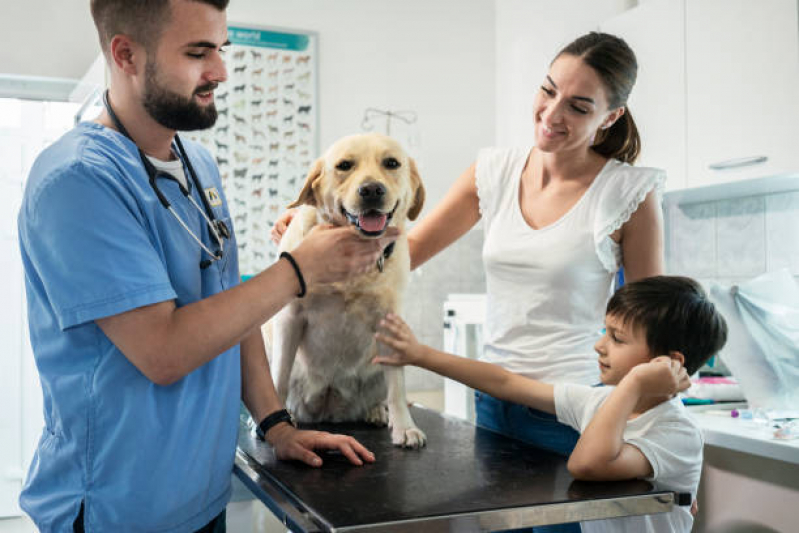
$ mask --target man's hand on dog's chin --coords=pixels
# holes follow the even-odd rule
[[[381,237],[366,239],[354,228],[328,225],[321,225],[313,228],[298,246],[291,252],[298,264],[308,286],[320,283],[331,283],[345,280],[351,277],[369,272],[376,268],[378,258],[382,255],[384,249],[399,237],[400,231],[395,227],[389,227]]]
[[[297,429],[287,423],[280,423],[267,432],[266,439],[274,448],[277,458],[283,460],[298,460],[316,468],[322,465],[322,459],[312,450],[334,450],[340,452],[353,464],[358,466],[375,461],[375,455],[352,437],[345,435],[316,431]]]

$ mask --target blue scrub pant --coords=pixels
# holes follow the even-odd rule
[[[475,391],[475,409],[477,425],[494,431],[515,439],[523,441],[542,449],[568,457],[573,450],[580,434],[572,428],[557,421],[556,416],[521,405],[497,399],[479,391]],[[514,530],[514,533],[580,533],[581,529],[579,523],[572,523],[549,526],[538,526],[533,528]]]

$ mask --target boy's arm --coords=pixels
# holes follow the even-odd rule
[[[640,450],[634,446],[624,442],[623,435],[628,419],[640,397],[640,393],[631,381],[622,380],[597,411],[580,437],[568,461],[568,469],[576,479],[587,480],[619,480],[652,476],[652,466]]]
[[[653,474],[652,466],[644,454],[635,446],[625,443],[623,436],[628,419],[643,396],[665,396],[673,394],[687,387],[688,377],[678,361],[660,356],[651,362],[636,366],[626,375],[597,411],[580,437],[568,461],[568,469],[576,479],[589,480],[617,480],[647,477]]]
[[[423,368],[460,382],[472,388],[480,390],[496,398],[521,404],[550,413],[555,413],[554,386],[515,374],[493,364],[468,359],[445,353],[419,343],[407,325],[397,315],[389,314],[381,322],[382,331],[376,334],[376,340],[394,349],[390,355],[375,358],[372,362],[398,366],[409,364]]]
[[[460,382],[472,388],[477,389],[499,399],[521,404],[550,413],[555,413],[553,386],[508,371],[496,365],[457,356],[439,351],[421,344],[422,355],[417,362],[413,364]]]

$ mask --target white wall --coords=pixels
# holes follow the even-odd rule
[[[230,22],[316,31],[320,38],[320,94],[321,144],[324,148],[343,135],[358,132],[365,107],[415,111],[419,118],[413,131],[411,152],[420,160],[422,174],[428,189],[428,207],[439,200],[453,180],[471,163],[478,148],[493,143],[494,125],[494,0],[406,0],[399,2],[391,0],[231,0],[228,12]],[[5,46],[0,47],[0,74],[57,77],[79,79],[100,51],[89,10],[89,0],[29,0],[21,5],[11,0],[0,0],[0,28]],[[403,129],[394,130],[401,141],[408,141]]]
[[[27,0],[20,2],[13,0],[0,0],[0,32],[3,44],[0,48],[0,75],[5,74],[58,78],[79,79],[100,51],[97,36],[90,14],[90,0]]]
[[[532,143],[533,138],[532,117],[532,100],[546,74],[550,63],[557,52],[579,35],[598,28],[601,22],[620,13],[637,3],[633,0],[563,0],[556,2],[537,0],[495,0],[496,8],[496,144],[502,146],[517,146]]]
[[[361,131],[361,121],[366,107],[396,110],[414,110],[419,117],[415,128],[400,128],[392,131],[404,145],[409,131],[418,145],[409,148],[420,164],[420,171],[428,192],[427,210],[441,199],[451,183],[473,160],[479,147],[494,143],[494,0],[337,0],[333,2],[322,0],[233,0],[228,11],[229,22],[317,31],[319,35],[320,77],[320,142],[323,150],[340,136]]]

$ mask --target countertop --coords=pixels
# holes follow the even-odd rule
[[[377,462],[360,467],[350,465],[342,455],[330,453],[322,455],[326,465],[316,470],[297,462],[277,461],[270,446],[254,437],[246,426],[241,427],[235,472],[248,488],[293,531],[366,531],[397,532],[412,530],[419,532],[497,530],[581,520],[667,512],[681,498],[673,492],[644,481],[590,483],[574,481],[566,467],[566,459],[440,413],[414,406],[411,411],[415,421],[428,437],[428,446],[419,450],[400,449],[391,444],[388,430],[361,423],[328,425],[319,424],[310,427],[353,435],[376,454]]]
[[[748,406],[743,403],[734,404],[724,403],[712,405],[694,406],[688,408],[689,412],[695,418],[702,430],[706,445],[710,445],[768,458],[799,464],[799,439],[787,440],[774,439],[773,434],[774,430],[752,419],[733,418],[730,413],[734,409],[744,409]]]

